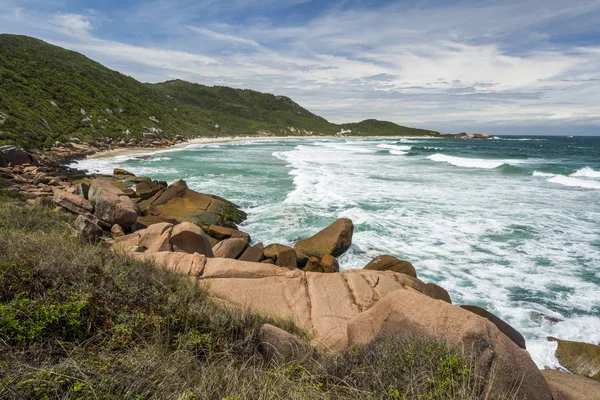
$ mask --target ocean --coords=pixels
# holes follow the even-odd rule
[[[413,263],[421,280],[438,284],[448,290],[455,304],[474,304],[485,308],[507,321],[526,337],[528,350],[539,367],[555,368],[559,365],[553,354],[557,344],[545,340],[549,336],[598,344],[600,340],[600,137],[506,137],[487,140],[432,139],[273,139],[190,145],[184,148],[151,152],[148,160],[137,159],[140,154],[78,161],[75,166],[95,172],[110,173],[115,166],[168,182],[181,178],[193,189],[227,198],[243,208],[250,216],[239,228],[251,234],[254,242],[291,244],[322,229],[341,216],[352,219],[355,225],[353,245],[339,260],[343,269],[360,268],[377,255],[390,254]]]

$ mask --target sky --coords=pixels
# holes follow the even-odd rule
[[[301,0],[163,0],[141,1],[0,0],[0,32],[29,35],[81,53],[107,66],[145,82],[179,79],[205,84],[246,88],[288,96],[311,111],[337,123],[374,118],[450,133],[464,131],[497,134],[600,134],[600,0],[465,1]]]

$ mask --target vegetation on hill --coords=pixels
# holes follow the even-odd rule
[[[157,84],[143,84],[130,77],[109,69],[83,55],[25,36],[2,34],[0,40],[0,144],[15,144],[30,148],[49,147],[56,141],[64,141],[73,136],[88,142],[97,137],[117,138],[127,136],[138,138],[153,129],[160,129],[167,135],[200,136],[255,135],[262,130],[277,135],[304,134],[331,135],[350,127],[352,135],[428,135],[433,132],[403,127],[389,122],[370,120],[355,124],[336,125],[306,110],[287,97],[225,87],[210,87],[178,80]]]
[[[437,342],[387,338],[364,348],[353,347],[339,356],[325,355],[316,363],[266,363],[256,349],[256,332],[267,319],[241,311],[227,309],[213,302],[200,287],[190,280],[145,262],[114,253],[104,246],[81,243],[71,232],[70,221],[49,210],[27,207],[18,200],[0,196],[0,398],[125,399],[400,399],[474,399],[480,396],[475,370],[459,351]],[[292,324],[270,321],[305,338]]]
[[[370,119],[355,123],[342,124],[340,125],[343,130],[351,130],[353,135],[364,136],[441,136],[439,132],[402,126],[396,124],[388,121],[382,121],[374,119]]]

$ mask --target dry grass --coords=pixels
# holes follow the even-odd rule
[[[476,399],[480,390],[471,365],[459,352],[443,344],[387,337],[365,348],[353,348],[338,356],[325,355],[318,364],[267,364],[256,350],[256,332],[267,321],[305,338],[304,334],[291,324],[221,307],[207,298],[206,293],[193,282],[144,262],[113,253],[103,246],[83,243],[73,236],[68,221],[48,210],[29,209],[13,199],[0,198],[0,398],[123,399]]]

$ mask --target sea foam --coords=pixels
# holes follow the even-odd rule
[[[593,181],[577,178],[566,176],[561,175],[557,175],[547,180],[548,182],[560,184],[565,186],[585,188],[594,189],[600,189],[600,182]]]
[[[600,171],[595,170],[590,167],[586,166],[586,167],[580,169],[574,173],[569,176],[575,177],[596,178],[600,178]]]
[[[468,158],[449,156],[444,154],[438,153],[427,157],[429,159],[433,161],[440,162],[445,162],[452,165],[460,167],[470,168],[493,169],[505,164],[510,163],[505,160],[483,159],[473,158]]]

